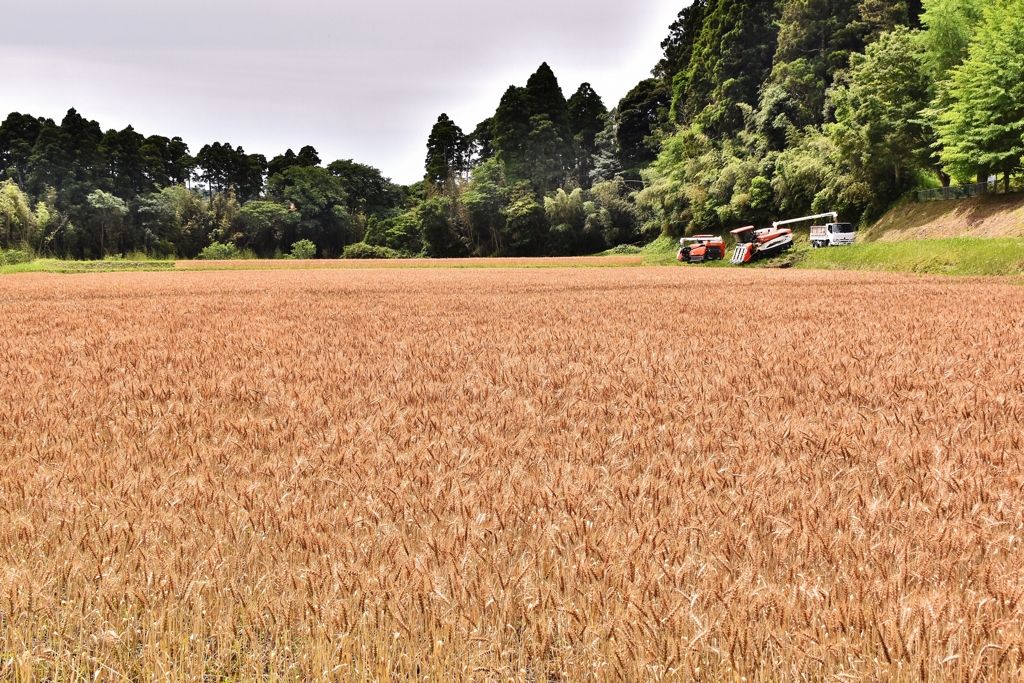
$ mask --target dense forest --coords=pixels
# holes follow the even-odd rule
[[[324,165],[312,145],[268,159],[223,142],[205,146],[194,154],[180,137],[143,136],[132,128],[105,131],[72,109],[61,122],[14,113],[0,125],[0,248],[86,259],[132,252],[188,258],[243,253],[266,257],[285,254],[300,240],[321,257],[583,254],[690,232],[717,232],[747,223],[764,224],[774,217],[837,209],[847,220],[869,222],[913,189],[998,177],[1006,190],[1016,183],[1024,155],[1024,0],[696,0],[680,12],[662,45],[664,55],[651,73],[610,110],[588,83],[566,98],[550,66],[543,64],[523,86],[509,86],[491,116],[468,131],[442,113],[428,136],[424,181],[408,187],[393,184],[374,168],[345,159]]]

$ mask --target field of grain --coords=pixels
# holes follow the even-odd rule
[[[338,270],[8,276],[0,279],[0,681],[583,681],[1010,680],[1024,675],[1024,425],[1024,296],[1017,285],[879,274],[683,268]]]

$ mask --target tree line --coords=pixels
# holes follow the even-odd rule
[[[82,257],[135,250],[192,257],[211,244],[228,244],[265,256],[285,251],[294,240],[310,240],[319,256],[572,255],[643,243],[658,236],[720,231],[744,224],[764,224],[775,218],[837,209],[846,220],[870,222],[913,189],[998,178],[1005,190],[1016,186],[1024,155],[1024,0],[696,0],[681,10],[662,44],[663,56],[650,75],[610,109],[586,82],[566,99],[551,68],[545,63],[521,86],[509,86],[490,117],[468,130],[441,113],[428,136],[423,181],[407,187],[394,185],[373,168],[345,160],[323,165],[312,146],[268,160],[227,144],[208,145],[192,156],[181,138],[143,137],[131,129],[105,132],[72,110],[60,124],[13,113],[0,127],[0,247],[30,240],[38,251]]]
[[[245,250],[255,256],[272,257],[288,251],[295,242],[312,242],[319,257],[339,257],[346,246],[361,241],[368,221],[400,213],[409,199],[409,189],[392,183],[375,168],[344,159],[324,165],[312,145],[269,159],[224,142],[206,145],[193,155],[181,137],[144,136],[131,128],[105,131],[72,108],[60,122],[12,112],[0,125],[0,249],[27,249],[39,254],[71,258],[96,258],[139,251],[153,256],[195,258],[212,245],[231,246],[226,253]]]

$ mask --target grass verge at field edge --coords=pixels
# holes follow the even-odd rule
[[[174,262],[154,260],[146,261],[110,260],[94,261],[77,261],[54,259],[38,259],[27,263],[0,266],[0,275],[22,273],[40,273],[73,274],[121,272],[154,271],[168,271],[174,269]]]
[[[798,236],[796,247],[784,255],[748,267],[775,268],[793,267],[811,270],[851,270],[958,276],[996,276],[1011,277],[1024,275],[1024,238],[956,238],[894,242],[873,242],[838,248],[812,249]],[[131,271],[303,270],[324,269],[409,269],[568,268],[659,266],[676,265],[674,242],[668,238],[660,238],[636,255],[609,255],[573,257],[361,260],[319,260],[299,261],[277,260],[199,261],[65,261],[53,259],[41,259],[29,263],[0,267],[0,274],[39,272],[70,274]],[[724,261],[685,267],[731,267]]]
[[[1010,238],[948,238],[950,239],[860,243],[851,246],[809,250],[792,264],[799,269],[880,271],[961,276],[1018,276],[1024,273],[1024,239]]]

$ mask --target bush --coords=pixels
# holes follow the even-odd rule
[[[290,256],[294,259],[305,260],[314,258],[317,250],[315,245],[312,241],[304,239],[294,243],[292,246]]]
[[[402,254],[395,250],[387,247],[370,245],[363,243],[357,243],[345,247],[343,254],[343,258],[350,259],[389,259],[402,258]]]
[[[31,262],[33,258],[31,254],[25,251],[19,250],[9,250],[5,252],[0,252],[0,266],[9,265],[14,265]]]
[[[202,250],[198,257],[199,259],[208,260],[231,260],[239,257],[238,248],[232,243],[225,243],[214,242]]]
[[[607,251],[608,254],[621,255],[633,255],[642,253],[641,247],[633,245],[619,245]]]

